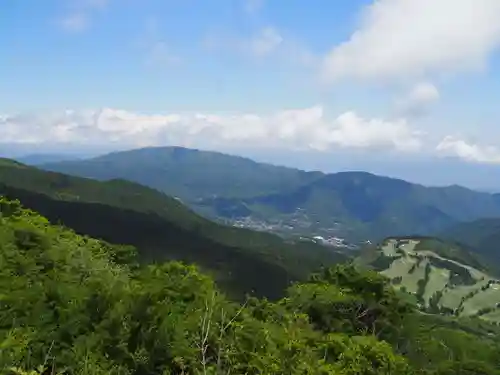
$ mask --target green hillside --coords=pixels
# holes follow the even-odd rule
[[[303,171],[254,162],[248,159],[224,154],[174,147],[148,148],[114,153],[87,160],[45,164],[43,168],[81,176],[103,179],[122,178],[155,188],[173,196],[181,198],[188,206],[206,217],[254,229],[275,232],[281,235],[317,235],[325,237],[340,237],[352,242],[369,239],[378,240],[388,236],[412,234],[427,235],[439,232],[460,222],[489,217],[500,217],[500,196],[470,190],[459,186],[441,187],[427,187],[397,179],[379,176],[363,172],[345,172],[330,174]]]
[[[312,275],[306,282],[292,285],[283,299],[273,302],[251,298],[240,304],[228,300],[215,286],[212,280],[194,267],[175,262],[146,265],[137,264],[131,247],[115,246],[78,234],[63,227],[50,225],[48,220],[34,212],[22,208],[19,203],[0,199],[0,374],[29,375],[55,374],[108,375],[204,374],[379,375],[428,375],[469,374],[497,375],[499,343],[496,327],[476,320],[463,321],[415,314],[412,308],[399,299],[385,278],[374,272],[359,270],[352,266],[337,266]]]
[[[499,264],[500,258],[500,218],[486,218],[469,222],[459,223],[439,233],[440,236],[447,239],[452,238],[471,247],[485,258],[492,262]]]
[[[478,317],[484,320],[500,323],[500,282],[477,255],[469,252],[458,244],[452,243],[429,237],[400,237],[385,239],[381,245],[365,249],[357,261],[362,264],[369,265],[390,279],[395,288],[405,294],[409,300],[413,299],[423,311],[430,313],[437,313],[462,317]]]
[[[219,225],[197,215],[178,201],[150,188],[122,180],[103,182],[44,171],[5,159],[0,159],[0,195],[20,200],[28,207],[41,213],[54,223],[62,223],[82,234],[86,234],[113,243],[134,245],[138,248],[141,260],[146,262],[176,259],[199,264],[206,270],[214,273],[218,281],[234,294],[254,293],[272,298],[280,297],[291,281],[303,278],[310,272],[323,265],[332,264],[347,257],[333,250],[309,242],[288,243],[275,235]]]
[[[376,241],[388,236],[405,235],[409,233],[421,235],[430,235],[460,222],[485,217],[500,215],[500,201],[497,196],[454,186],[450,187],[434,188],[410,183],[402,180],[378,176],[364,172],[343,172],[325,176],[292,191],[278,193],[246,199],[215,198],[206,200],[202,203],[207,207],[213,207],[218,216],[240,220],[245,217],[265,224],[281,223],[282,233],[293,232],[342,237],[352,241],[371,239]]]

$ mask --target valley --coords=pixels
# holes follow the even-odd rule
[[[0,159],[0,194],[11,199],[18,199],[28,208],[35,210],[48,218],[54,224],[61,223],[81,233],[102,239],[113,243],[133,245],[138,248],[140,259],[145,262],[173,259],[201,265],[206,272],[211,272],[219,282],[230,287],[229,292],[240,297],[250,292],[272,298],[279,296],[292,281],[302,279],[323,264],[333,264],[348,258],[341,249],[321,246],[313,241],[287,240],[272,234],[217,224],[198,215],[179,201],[153,189],[124,180],[100,181],[45,171],[7,159]]]

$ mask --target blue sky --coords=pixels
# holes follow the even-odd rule
[[[495,165],[500,163],[500,107],[497,102],[500,95],[500,3],[496,0],[329,0],[182,0],[8,0],[0,12],[0,135],[5,143],[30,145],[98,147],[110,149],[172,144],[220,150],[247,150],[252,154],[309,152],[319,159],[341,154],[344,160],[374,153],[385,159],[412,160],[446,158],[465,163]]]
[[[347,37],[356,16],[355,10],[366,1],[332,1],[329,10],[320,0],[314,5],[302,6],[302,1],[274,2],[240,0],[188,1],[170,0],[107,0],[23,0],[10,1],[2,10],[0,44],[8,46],[4,71],[7,84],[0,93],[1,110],[10,112],[38,109],[97,107],[107,106],[135,110],[259,110],[307,106],[336,96],[323,94],[311,80],[311,76],[299,62],[286,63],[287,56],[270,55],[259,58],[252,56],[252,52],[236,51],[236,44],[257,38],[264,28],[273,28],[290,38],[289,43],[304,44],[298,47],[319,55],[325,53],[336,43]],[[215,39],[220,47],[208,48],[209,39]],[[252,13],[246,9],[250,3],[260,4]],[[155,55],[155,48],[166,50]]]

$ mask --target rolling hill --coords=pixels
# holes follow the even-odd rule
[[[146,262],[174,259],[198,264],[208,271],[214,273],[218,281],[234,294],[254,293],[272,298],[280,296],[291,281],[303,278],[310,272],[324,264],[331,264],[347,258],[333,249],[317,245],[311,242],[287,242],[276,235],[220,225],[198,215],[178,201],[156,190],[123,180],[113,180],[104,182],[45,171],[7,159],[0,159],[0,194],[12,199],[19,199],[23,205],[40,213],[54,223],[60,223],[73,229],[78,233],[92,236],[116,244],[129,244],[137,247],[141,259]]]
[[[181,199],[191,208],[204,216],[224,222],[254,229],[274,232],[284,236],[295,235],[322,236],[327,238],[340,237],[352,242],[367,240],[377,241],[388,236],[413,234],[426,235],[437,233],[458,223],[489,217],[500,217],[500,195],[478,192],[458,186],[440,187],[429,187],[404,181],[363,172],[345,172],[330,174],[304,171],[255,162],[249,159],[213,152],[194,150],[178,147],[160,147],[118,152],[86,160],[45,164],[41,167],[48,170],[103,180],[118,178],[125,179],[149,186]]]
[[[366,248],[357,260],[358,264],[368,265],[389,278],[395,288],[402,292],[409,300],[413,300],[424,312],[462,317],[478,317],[489,322],[500,322],[500,281],[478,256],[458,244],[445,241],[430,237],[394,237],[385,239],[380,245]]]

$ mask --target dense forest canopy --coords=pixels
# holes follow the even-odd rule
[[[496,336],[487,335],[496,327],[474,326],[474,322],[460,322],[422,315],[400,299],[384,277],[373,271],[362,271],[349,264],[326,268],[314,274],[305,282],[292,285],[281,299],[274,302],[249,296],[243,303],[233,302],[220,291],[210,277],[204,275],[194,266],[176,262],[138,264],[134,247],[111,244],[80,235],[64,227],[51,225],[49,221],[35,212],[22,208],[20,202],[2,199],[0,203],[0,363],[4,373],[27,373],[31,371],[74,374],[370,374],[497,374],[499,346]]]

